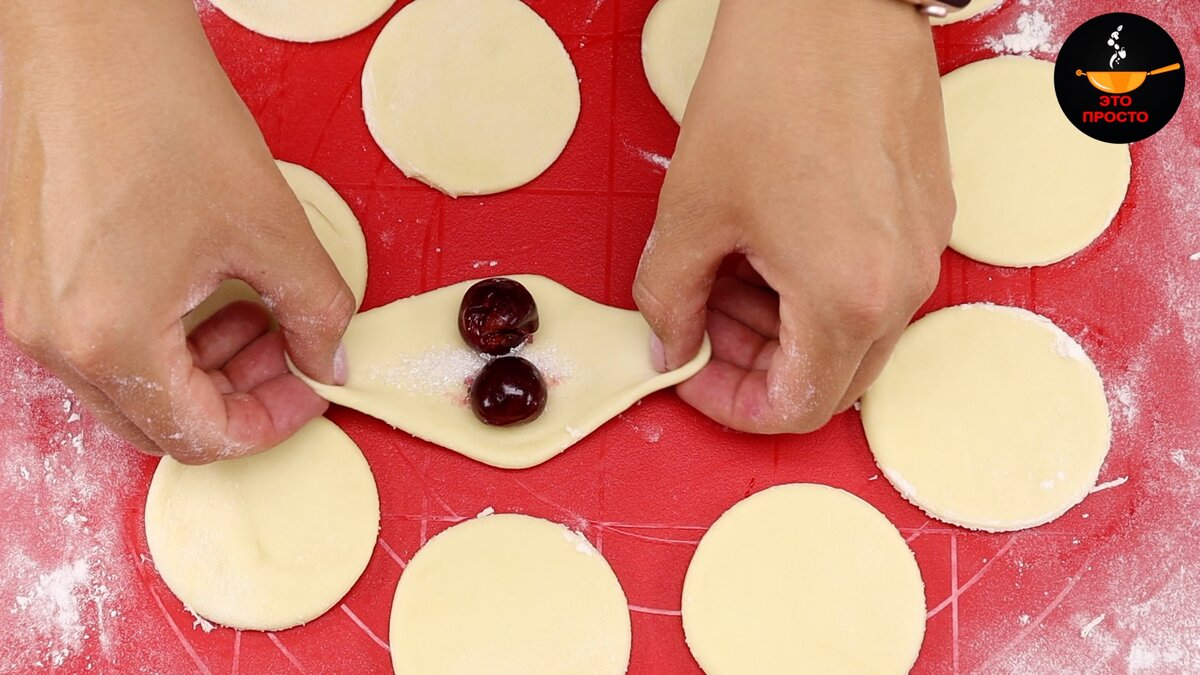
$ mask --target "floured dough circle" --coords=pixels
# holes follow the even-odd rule
[[[367,280],[367,258],[365,240],[357,218],[343,199],[322,177],[307,168],[276,159],[276,164],[288,184],[299,199],[312,228],[354,295],[357,307],[362,304]],[[243,300],[262,303],[260,296],[246,283],[237,279],[228,279],[222,283],[214,293],[182,319],[185,331],[190,331],[221,308],[235,301]]]
[[[907,673],[916,661],[924,637],[925,611],[924,586],[914,556],[895,527],[872,506],[845,491],[818,484],[788,484],[764,490],[736,504],[717,520],[702,539],[689,566],[683,588],[682,615],[687,644],[706,675],[790,675],[795,673],[848,674],[872,673],[882,675]]]
[[[541,416],[527,424],[505,427],[488,426],[477,420],[467,402],[468,381],[487,362],[464,343],[457,326],[459,306],[465,292],[475,281],[466,281],[358,314],[352,319],[344,337],[349,366],[348,382],[342,387],[321,384],[292,369],[323,398],[379,418],[414,435],[490,465],[505,468],[527,468],[552,458],[645,396],[689,378],[708,362],[712,349],[706,337],[701,351],[692,361],[673,371],[658,374],[651,364],[649,349],[651,329],[638,312],[610,307],[592,301],[543,276],[514,275],[533,295],[539,310],[540,326],[532,342],[519,348],[519,355],[531,361],[548,380],[548,400]]]
[[[330,40],[350,35],[366,27],[384,14],[396,0],[212,0],[212,4],[238,23],[255,32],[278,39],[297,42],[316,42]]]
[[[369,130],[386,155],[407,175],[453,196],[491,194],[523,185],[544,172],[562,152],[576,124],[580,109],[579,82],[573,65],[561,42],[542,18],[519,0],[417,0],[406,6],[387,24],[371,51],[362,75],[363,107]]]
[[[252,456],[200,466],[186,466],[168,457],[161,460],[150,484],[145,511],[146,536],[154,565],[172,592],[196,614],[217,624],[240,629],[279,631],[317,618],[340,600],[362,574],[374,548],[379,525],[379,500],[371,471],[357,446],[332,422],[318,417],[278,447]]]
[[[989,13],[1000,6],[1005,0],[972,0],[968,6],[960,10],[953,11],[944,18],[931,18],[930,21],[935,26],[955,23],[971,19],[984,14]]]
[[[1128,145],[1103,143],[1084,135],[1070,123],[1058,105],[1053,84],[1053,63],[1010,55],[965,65],[941,78],[957,212],[949,245],[960,253],[979,261],[1004,266],[1021,267],[1052,264],[1084,249],[1105,230],[1121,206],[1129,184],[1131,160]]]
[[[682,121],[689,97],[703,62],[713,30],[719,6],[719,0],[659,0],[649,14],[642,31],[642,60],[647,79],[653,91],[677,123]]]
[[[506,514],[485,516],[461,523],[432,538],[413,558],[403,572],[394,598],[389,634],[394,671],[399,675],[449,675],[471,673],[510,675],[565,673],[576,675],[619,675],[627,672],[631,643],[631,624],[625,594],[607,562],[583,536],[555,523],[523,515]]]
[[[1018,530],[1050,522],[1084,499],[1095,483],[1110,444],[1110,417],[1101,376],[1080,345],[1046,318],[1023,309],[971,303],[936,311],[912,324],[901,337],[887,365],[862,400],[862,418],[870,448],[884,474],[903,496],[935,518],[965,527],[990,531]]]

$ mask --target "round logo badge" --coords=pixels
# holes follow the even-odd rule
[[[1054,82],[1058,101],[1065,115],[1082,132],[1098,140],[1111,143],[1128,143],[1145,139],[1165,126],[1175,114],[1182,100],[1185,80],[1181,53],[1170,35],[1153,21],[1131,13],[1110,13],[1093,18],[1076,28],[1062,45],[1055,67]]]

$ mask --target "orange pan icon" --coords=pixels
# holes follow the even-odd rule
[[[1175,63],[1148,72],[1144,71],[1088,71],[1076,70],[1076,76],[1086,76],[1094,88],[1107,93],[1118,94],[1128,93],[1137,89],[1143,84],[1147,77],[1180,69],[1181,63]]]

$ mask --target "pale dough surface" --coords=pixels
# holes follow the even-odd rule
[[[945,25],[967,20],[989,12],[996,8],[1004,2],[1004,0],[972,0],[966,8],[951,12],[946,18],[931,18],[930,23],[936,26],[941,25]]]
[[[1099,142],[1078,131],[1061,111],[1053,89],[1053,63],[1009,55],[972,63],[943,76],[942,85],[954,187],[958,205],[950,246],[975,260],[1003,266],[1022,267],[1055,263],[1085,248],[1103,232],[1120,208],[1129,185],[1131,160],[1128,146]]]
[[[766,489],[736,504],[717,520],[702,539],[689,566],[683,588],[682,615],[687,644],[706,675],[880,674],[907,673],[915,662],[923,640],[925,623],[924,586],[914,556],[895,527],[872,506],[845,491],[818,484],[789,484]]]
[[[1050,522],[1084,499],[1095,483],[1110,444],[1110,416],[1101,376],[1080,345],[1046,318],[1023,309],[971,303],[939,310],[912,324],[902,336],[884,370],[862,400],[862,418],[870,448],[885,475],[904,497],[935,518],[965,527],[990,531],[1016,530]]]
[[[313,230],[354,294],[357,308],[363,301],[367,280],[367,258],[365,240],[359,222],[350,208],[335,190],[318,174],[302,166],[282,161],[276,160],[281,173],[300,201]],[[235,301],[242,300],[262,303],[260,296],[246,283],[237,279],[228,279],[222,283],[214,293],[183,319],[184,329],[188,332],[223,307]]]
[[[434,537],[415,555],[402,574],[393,602],[389,638],[396,675],[618,675],[627,671],[631,645],[631,626],[626,597],[615,575],[601,554],[581,535],[555,523],[521,514],[489,515],[463,522]]]
[[[257,33],[283,40],[298,42],[316,42],[330,40],[346,36],[361,30],[384,14],[396,0],[212,0],[212,4],[236,22]]]
[[[579,82],[573,65],[561,42],[542,18],[519,0],[416,0],[405,7],[387,24],[371,51],[362,75],[363,107],[369,130],[386,155],[408,176],[429,184],[452,196],[490,194],[520,186],[544,172],[562,152],[576,124],[580,109]]]
[[[217,624],[239,629],[280,630],[304,623],[323,614],[343,597],[363,572],[374,548],[379,525],[379,500],[371,471],[357,446],[332,422],[318,417],[283,444],[257,455],[200,466],[185,466],[168,457],[161,460],[150,484],[145,511],[146,535],[154,566],[173,593],[198,615]]]
[[[678,124],[682,121],[689,97],[703,62],[713,30],[719,6],[719,0],[659,0],[649,14],[642,33],[642,57],[645,73],[652,90]]]
[[[596,303],[543,276],[514,275],[532,294],[539,308],[540,325],[533,342],[520,348],[519,354],[534,363],[548,380],[548,400],[542,416],[527,424],[507,427],[488,426],[477,420],[467,404],[467,382],[486,362],[465,344],[457,330],[458,311],[463,294],[474,281],[462,282],[361,313],[352,319],[344,338],[349,364],[347,385],[340,387],[321,384],[292,369],[326,400],[364,412],[412,434],[485,463],[502,468],[528,468],[552,458],[648,394],[676,384],[694,375],[708,360],[712,351],[707,339],[699,355],[677,370],[660,374],[652,368],[649,351],[650,329],[639,313]]]

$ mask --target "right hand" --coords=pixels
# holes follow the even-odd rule
[[[249,454],[278,444],[329,405],[286,369],[285,352],[312,378],[334,385],[344,381],[345,359],[339,341],[354,310],[354,298],[311,229],[302,208],[277,169],[257,127],[213,56],[190,1],[79,3],[70,0],[0,3],[0,261],[5,329],[15,343],[58,375],[104,423],[146,452],[194,464]],[[231,305],[186,335],[179,319],[227,278],[242,278],[263,296],[282,329],[271,332],[269,314],[249,303]]]

